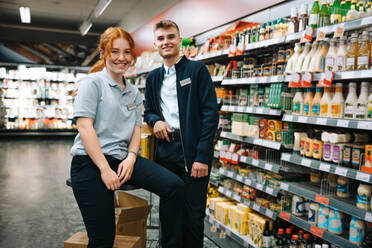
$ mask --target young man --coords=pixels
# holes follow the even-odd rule
[[[146,96],[144,119],[153,128],[153,132],[156,137],[155,160],[159,163],[179,176],[185,183],[183,236],[183,247],[192,248],[203,247],[203,235],[207,188],[213,153],[213,140],[218,124],[218,110],[215,89],[208,70],[203,63],[189,60],[185,57],[180,57],[180,46],[182,42],[177,24],[169,20],[163,20],[156,24],[154,30],[155,39],[154,45],[165,62],[163,66],[150,72],[146,81]]]

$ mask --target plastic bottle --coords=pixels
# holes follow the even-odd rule
[[[321,7],[319,17],[319,23],[318,27],[322,27],[330,25],[330,14],[328,8],[328,3],[325,1],[323,1]]]
[[[319,0],[314,0],[313,6],[312,7],[310,16],[309,21],[309,26],[313,28],[317,28],[319,23],[319,17],[320,11]]]
[[[351,180],[345,177],[339,176],[338,175],[337,182],[337,196],[343,198],[349,198],[351,195]]]
[[[301,73],[303,72],[302,69],[304,62],[305,58],[309,53],[311,49],[311,45],[310,43],[306,43],[302,53],[299,56],[296,64],[295,65],[295,72],[297,73]]]
[[[320,160],[323,156],[323,145],[324,145],[322,140],[321,139],[321,132],[316,132],[315,134],[315,138],[313,142],[313,158],[316,159]]]
[[[298,235],[292,235],[292,239],[289,247],[292,248],[299,248],[300,246],[299,239]]]
[[[354,82],[350,82],[349,85],[349,90],[348,95],[345,102],[345,106],[344,117],[354,119],[356,114],[357,100],[358,100],[356,90],[356,83]]]
[[[362,42],[358,52],[357,63],[357,68],[358,70],[362,70],[369,69],[370,65],[370,55],[371,45],[369,39],[369,32],[367,31],[363,31],[362,36]]]
[[[320,102],[320,116],[327,117],[331,115],[331,101],[332,101],[330,93],[331,88],[329,87],[325,87],[324,89],[324,93]]]
[[[323,205],[321,205],[319,210],[318,223],[318,227],[322,229],[327,230],[328,228],[328,222],[329,212],[329,208]]]
[[[312,158],[313,156],[313,146],[315,135],[315,134],[314,130],[310,129],[308,129],[307,132],[307,138],[305,142],[305,156],[308,157]]]
[[[336,71],[345,71],[346,69],[347,48],[347,43],[345,38],[343,37],[340,38],[340,43],[339,47],[337,51],[336,60],[336,68],[335,66]]]
[[[319,116],[320,114],[320,102],[322,98],[323,92],[323,88],[321,87],[316,87],[316,93],[313,99],[311,111],[311,116]]]
[[[322,42],[321,48],[319,52],[317,52],[314,63],[311,63],[311,71],[316,72],[324,72],[325,64],[325,59],[329,49],[329,39],[327,38],[325,38]]]
[[[336,71],[336,61],[338,49],[337,48],[337,39],[333,38],[330,43],[330,47],[326,56],[325,61],[325,71]]]
[[[349,238],[350,242],[355,243],[353,244],[359,245],[362,243],[364,236],[365,229],[365,225],[363,221],[358,218],[353,216],[351,221],[350,223]]]
[[[342,226],[344,215],[336,209],[331,209],[329,213],[328,226],[328,231],[335,234],[340,235],[341,233],[342,235],[343,225]]]
[[[292,200],[292,214],[296,216],[303,216],[304,214],[304,199],[302,197],[295,195],[293,195]]]
[[[294,54],[292,55],[287,63],[287,65],[285,71],[286,74],[291,74],[295,72],[295,67],[297,63],[298,58],[300,55],[302,51],[301,44],[296,42],[294,50]]]
[[[343,84],[341,83],[336,83],[336,92],[331,102],[331,113],[330,117],[339,118],[343,118],[344,116],[344,104],[343,89]]]
[[[347,50],[346,66],[346,70],[356,70],[357,61],[357,57],[359,53],[358,39],[358,35],[355,33],[353,33],[351,37],[351,41],[348,45]]]
[[[367,118],[370,120],[372,120],[372,85],[371,85],[369,90],[368,103],[368,111]]]
[[[311,114],[313,98],[314,98],[313,93],[311,88],[307,88],[306,90],[304,102],[304,106],[303,115],[308,116],[312,115]]]
[[[367,211],[371,209],[371,199],[372,187],[371,185],[361,184],[360,184],[357,191],[357,207],[361,209],[367,210]]]
[[[357,11],[356,10],[354,5],[352,5],[350,10],[347,12],[346,19],[348,21],[356,19],[360,18],[359,17],[359,12]]]
[[[308,212],[308,222],[313,225],[316,225],[318,222],[319,213],[319,209],[320,207],[318,203],[312,202],[310,205]]]
[[[296,88],[296,93],[292,101],[292,114],[296,114],[301,115],[303,114],[304,106],[304,100],[301,88]]]
[[[362,18],[367,17],[367,13],[365,12],[363,7],[361,5],[359,8],[359,12],[358,10],[359,14],[359,18]]]
[[[304,72],[310,72],[310,68],[311,62],[316,53],[319,48],[319,43],[315,41],[311,46],[311,50],[310,51],[306,56],[304,60],[303,65],[301,71]]]
[[[369,83],[367,82],[363,82],[362,81],[360,94],[357,102],[356,113],[356,118],[359,119],[365,119],[367,118],[368,110],[368,99]]]

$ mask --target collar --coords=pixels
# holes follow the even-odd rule
[[[116,83],[108,72],[106,68],[106,66],[102,71],[102,73],[104,77],[105,81],[107,81],[110,86],[113,87],[119,87],[120,89],[120,86]],[[123,77],[124,82],[126,87],[125,88],[123,93],[131,92],[133,89],[131,84]]]
[[[179,62],[181,61],[184,56],[182,57],[180,57],[178,61],[171,67],[169,67],[164,64],[163,65],[163,66],[164,71],[165,75],[168,70],[169,68],[171,72],[175,72],[176,71],[176,67]]]

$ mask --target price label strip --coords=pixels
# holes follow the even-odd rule
[[[283,153],[281,157],[282,160],[285,161],[290,161],[290,154],[286,153]]]
[[[301,74],[295,73],[291,75],[288,87],[293,88],[300,87],[301,85],[300,86],[301,78]]]
[[[316,124],[319,125],[327,125],[327,118],[317,118],[316,120]]]
[[[337,127],[349,127],[349,120],[338,120],[337,123]]]
[[[289,222],[290,220],[290,214],[283,211],[281,211],[279,215],[280,217],[281,218]]]
[[[301,165],[308,167],[312,166],[311,165],[311,160],[303,158],[301,161]]]
[[[370,181],[370,175],[362,172],[357,172],[356,179],[361,181],[368,182]]]
[[[346,177],[348,170],[345,168],[340,167],[336,167],[335,172],[335,174],[340,175]]]
[[[317,236],[322,238],[324,233],[325,232],[321,229],[317,227],[313,226],[310,227],[310,232]]]
[[[315,198],[315,202],[316,200],[317,202],[327,206],[329,205],[329,198],[323,196],[319,194],[317,194]]]
[[[309,72],[305,72],[307,73],[303,74],[302,78],[303,78],[301,82],[301,87],[311,87],[311,83],[313,78],[313,74]]]
[[[331,168],[330,164],[322,163],[320,163],[319,169],[323,171],[328,172],[330,171],[330,166]]]

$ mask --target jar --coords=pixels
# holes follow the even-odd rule
[[[308,214],[308,222],[313,225],[316,225],[318,223],[319,211],[320,205],[316,203],[312,202],[309,207]]]
[[[299,196],[295,195],[294,195],[292,199],[292,214],[296,216],[303,216],[304,214],[305,203],[303,198]]]
[[[278,53],[278,58],[277,62],[280,63],[285,63],[286,61],[286,51],[285,47],[280,47]]]
[[[261,77],[261,66],[255,66],[254,68],[253,77]]]
[[[345,177],[339,176],[338,175],[337,182],[337,196],[343,198],[349,198],[351,195],[351,180]]]
[[[267,63],[264,67],[263,74],[263,76],[272,76],[272,66],[268,64]]]
[[[357,191],[357,207],[361,209],[367,210],[367,211],[371,209],[371,202],[372,186],[364,184],[360,184]]]
[[[329,212],[329,208],[325,206],[321,205],[320,209],[319,209],[318,226],[320,228],[326,230],[328,229],[328,222]]]
[[[278,64],[276,67],[276,75],[283,75],[285,70],[285,67],[287,67],[283,64]]]
[[[232,79],[236,79],[240,78],[241,70],[240,68],[236,68],[232,70]]]

